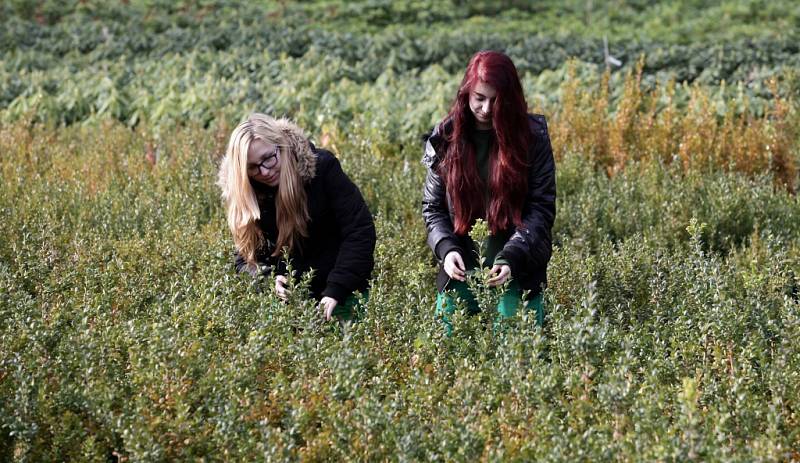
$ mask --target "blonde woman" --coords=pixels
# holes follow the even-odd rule
[[[310,289],[327,321],[333,317],[350,319],[355,301],[353,293],[366,291],[373,266],[376,236],[373,219],[359,190],[342,170],[339,162],[330,152],[314,147],[300,128],[287,119],[277,119],[255,112],[235,128],[231,135],[226,154],[221,164],[218,181],[227,209],[227,219],[236,250],[235,266],[238,271],[246,271],[255,276],[261,273],[273,279],[277,295],[283,299],[288,296],[286,270],[282,255],[284,249],[288,250],[289,258],[298,275],[314,268]]]

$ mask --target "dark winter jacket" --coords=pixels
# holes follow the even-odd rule
[[[290,256],[291,264],[298,277],[310,269],[315,270],[310,289],[314,298],[331,297],[341,303],[355,291],[365,291],[368,287],[368,281],[374,266],[374,253],[376,234],[372,216],[359,190],[343,171],[338,160],[328,151],[316,148],[309,144],[310,148],[298,162],[304,181],[310,219],[308,223],[308,237],[300,238]],[[259,225],[264,235],[266,244],[257,256],[260,263],[267,265],[265,273],[286,274],[286,265],[281,257],[271,257],[277,235],[276,210],[275,197],[278,190],[251,180],[257,196],[261,214]],[[247,268],[244,259],[237,253],[235,257],[235,265],[238,272]]]
[[[522,226],[505,230],[502,235],[510,237],[498,256],[509,262],[513,277],[523,290],[531,290],[530,296],[538,295],[546,284],[546,269],[552,253],[552,242],[551,231],[555,217],[556,184],[555,167],[545,116],[529,114],[529,126],[532,136],[532,143],[528,150],[528,190],[522,212]],[[423,194],[422,211],[428,234],[428,244],[441,264],[446,255],[453,250],[458,251],[465,260],[470,259],[475,249],[472,240],[466,235],[456,235],[454,231],[451,195],[446,190],[444,179],[439,175],[439,165],[448,147],[448,143],[444,134],[452,130],[451,123],[447,121],[434,128],[426,142],[423,163],[429,168]],[[440,264],[437,285],[439,291],[444,290],[449,278]]]

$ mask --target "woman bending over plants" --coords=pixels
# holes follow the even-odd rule
[[[351,320],[356,299],[353,293],[366,291],[373,266],[376,235],[373,219],[359,190],[343,171],[338,160],[328,151],[316,148],[295,124],[285,119],[277,119],[255,112],[236,127],[231,135],[227,150],[220,167],[218,181],[227,210],[227,220],[236,249],[235,266],[238,271],[246,271],[255,276],[259,274],[274,278],[276,294],[285,301],[288,295],[287,265],[282,253],[287,252],[292,267],[299,275],[313,268],[314,273],[310,283],[310,293],[320,301],[319,307],[329,321],[333,317]]]
[[[468,274],[478,267],[488,268],[485,286],[504,288],[497,307],[500,318],[514,316],[524,294],[525,305],[535,310],[537,323],[541,326],[544,318],[542,290],[546,284],[546,269],[552,253],[551,231],[555,216],[556,187],[554,159],[544,116],[529,114],[517,71],[511,59],[503,53],[483,50],[472,56],[448,115],[434,127],[425,144],[423,162],[428,168],[423,195],[423,216],[428,232],[427,242],[441,264],[437,279],[438,294],[435,313],[444,320],[448,333],[451,329],[448,316],[455,310],[453,292],[467,303],[468,312],[473,314],[481,310],[473,292],[466,282]],[[481,253],[484,262],[478,262],[475,243],[468,234],[478,218],[486,221],[489,233]]]

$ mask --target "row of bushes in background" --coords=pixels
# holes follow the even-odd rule
[[[142,31],[137,23],[80,23],[62,31],[46,29],[38,34],[35,28],[40,27],[28,22],[6,22],[0,35],[5,45],[3,67],[6,72],[18,73],[35,70],[47,70],[62,66],[101,69],[114,61],[154,59],[198,51],[222,54],[248,49],[254,55],[266,50],[274,55],[286,54],[293,57],[302,57],[314,49],[319,55],[339,57],[350,69],[349,78],[358,81],[372,81],[388,68],[401,72],[419,70],[438,63],[451,73],[461,69],[472,54],[479,49],[501,49],[513,57],[520,70],[536,73],[561,66],[568,58],[577,58],[587,62],[604,63],[603,39],[550,36],[527,33],[514,34],[482,25],[466,30],[447,28],[419,31],[388,31],[375,35],[356,35],[344,32],[280,26],[255,27],[240,20],[210,24],[191,29],[172,27],[163,33]],[[656,40],[609,42],[610,53],[627,65],[632,65],[641,54],[648,56],[645,72],[649,75],[717,85],[720,81],[748,81],[767,71],[772,74],[800,64],[800,50],[797,37],[759,38],[740,37],[727,42],[697,42],[689,44],[667,44]]]
[[[791,99],[800,94],[800,83],[792,69],[800,65],[797,40],[747,34],[731,43],[647,44],[611,41],[611,53],[627,62],[628,73],[636,71],[636,89],[618,71],[605,78],[601,66],[592,63],[602,59],[597,36],[530,35],[530,27],[548,13],[534,9],[505,14],[496,23],[477,20],[455,24],[449,14],[465,14],[461,9],[435,18],[423,29],[401,18],[396,27],[364,32],[353,25],[339,24],[353,6],[328,2],[324,7],[275,4],[251,6],[225,2],[186,3],[168,8],[166,13],[152,15],[155,4],[139,4],[118,10],[101,2],[68,7],[50,24],[20,6],[5,6],[24,15],[11,15],[4,21],[4,45],[8,51],[0,69],[0,121],[28,120],[70,124],[114,117],[132,126],[142,123],[152,127],[198,122],[205,125],[220,117],[230,123],[253,109],[292,116],[318,132],[346,134],[352,124],[366,124],[380,134],[383,155],[415,140],[445,112],[467,57],[480,47],[507,49],[523,73],[531,106],[550,116],[559,151],[586,148],[599,165],[610,168],[632,157],[680,158],[685,167],[714,165],[750,172],[773,171],[779,181],[791,188],[795,181],[796,116]],[[402,8],[393,2],[366,3],[360,20],[377,10]],[[433,11],[425,1],[405,8],[407,14]],[[713,84],[699,88],[671,84],[691,80]],[[544,9],[575,16],[576,6]],[[773,7],[791,19],[794,10],[783,4]],[[517,15],[532,20],[523,27],[508,18]],[[299,24],[310,18],[325,19],[320,26]],[[637,69],[630,64],[643,50],[647,52]],[[488,5],[475,5],[466,14],[480,14]],[[569,56],[584,57],[578,65],[564,64]],[[749,2],[733,2],[729,8],[752,6]]]
[[[35,92],[17,98],[0,115],[7,122],[18,120],[66,124],[99,120],[112,116],[132,126],[142,123],[155,129],[153,144],[157,144],[163,127],[193,123],[207,125],[217,119],[231,125],[252,109],[294,117],[305,127],[334,144],[351,136],[355,126],[372,132],[368,138],[373,152],[382,157],[393,156],[404,146],[418,146],[419,137],[445,114],[461,77],[434,66],[412,76],[387,70],[374,82],[359,83],[346,78],[347,66],[337,58],[318,56],[319,60],[264,55],[226,55],[216,62],[213,56],[198,54],[176,56],[169,61],[133,64],[115,62],[104,75],[85,70],[76,72],[73,79],[62,79],[55,73],[36,72],[25,82]],[[793,97],[780,89],[798,85],[798,81],[764,81],[757,93],[768,92],[769,98],[752,97],[744,85],[709,87],[644,82],[642,65],[625,75],[603,73],[595,66],[573,61],[556,71],[524,76],[523,82],[531,107],[548,116],[557,156],[573,153],[586,155],[610,173],[623,167],[629,159],[678,161],[687,169],[723,168],[754,174],[767,171],[791,190],[796,183],[799,115]]]
[[[232,1],[210,5],[185,6],[191,15],[180,10],[170,15],[138,8],[108,9],[118,14],[103,14],[105,6],[87,13],[78,12],[61,17],[55,25],[43,24],[11,14],[3,23],[0,37],[3,73],[19,77],[19,82],[4,82],[0,105],[8,104],[21,93],[28,93],[26,74],[37,70],[51,72],[87,70],[102,74],[119,62],[145,67],[149,60],[169,60],[172,56],[198,52],[208,54],[212,61],[225,59],[220,55],[259,56],[266,52],[273,56],[307,57],[310,61],[322,56],[338,57],[347,72],[347,77],[358,82],[373,81],[389,68],[397,72],[418,72],[432,65],[441,65],[450,73],[459,72],[474,51],[487,48],[504,50],[514,58],[521,71],[537,74],[545,70],[559,68],[570,57],[591,63],[604,63],[602,36],[609,35],[609,52],[630,68],[643,53],[647,58],[644,69],[646,76],[715,85],[723,80],[749,83],[800,65],[799,40],[790,33],[798,28],[790,25],[784,29],[788,34],[760,34],[754,31],[772,31],[775,25],[753,16],[754,32],[737,34],[724,40],[703,37],[701,32],[686,43],[666,41],[658,35],[647,36],[643,28],[635,38],[619,36],[612,31],[602,34],[563,33],[565,25],[556,19],[539,18],[539,11],[527,12],[516,22],[503,16],[492,20],[486,18],[460,22],[436,21],[427,25],[412,22],[365,32],[330,27],[328,22],[305,22],[310,18],[290,21],[274,10],[279,6],[241,5]],[[790,4],[780,4],[773,15],[792,18],[795,11]],[[361,21],[376,5],[355,5],[342,9],[362,7]],[[420,11],[432,10],[424,3],[415,7]]]
[[[669,44],[679,44],[723,42],[742,37],[759,38],[777,38],[792,32],[800,25],[800,12],[792,0],[724,0],[712,3],[690,0],[644,2],[633,0],[616,0],[598,3],[582,0],[567,0],[559,2],[530,2],[522,0],[417,0],[410,2],[390,0],[315,0],[300,2],[271,1],[243,2],[239,0],[127,0],[121,3],[110,0],[10,0],[0,5],[0,18],[17,18],[44,26],[68,24],[87,19],[115,22],[132,20],[141,23],[142,31],[164,32],[174,26],[185,28],[240,18],[248,25],[258,22],[272,26],[283,24],[297,28],[312,24],[315,29],[377,35],[387,30],[424,31],[439,27],[455,28],[480,26],[484,28],[552,36],[573,34],[577,36],[600,39],[605,36],[623,42],[639,39],[656,40]]]
[[[770,177],[714,172],[682,174],[677,166],[634,161],[611,178],[584,157],[567,156],[558,163],[558,209],[545,332],[534,330],[530,319],[520,318],[497,333],[474,317],[454,316],[454,337],[447,338],[433,317],[435,269],[426,246],[419,205],[425,168],[395,155],[375,155],[381,134],[361,125],[337,142],[343,167],[361,188],[376,218],[378,237],[375,277],[363,321],[345,330],[322,322],[311,303],[297,296],[290,305],[280,304],[271,291],[257,292],[248,277],[232,274],[230,241],[215,180],[216,161],[229,129],[188,127],[165,131],[158,159],[147,158],[148,131],[109,120],[97,125],[62,127],[17,123],[0,126],[0,236],[0,349],[0,459],[24,461],[190,460],[200,458],[227,460],[507,460],[666,460],[671,459],[790,460],[799,446],[796,409],[800,406],[800,325],[796,270],[800,264],[800,201],[774,188]]]

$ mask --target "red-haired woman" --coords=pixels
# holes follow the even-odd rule
[[[434,127],[426,143],[423,162],[428,168],[423,201],[423,217],[427,227],[428,243],[441,265],[437,280],[438,294],[436,311],[450,330],[447,315],[455,309],[450,290],[454,290],[467,303],[471,313],[478,312],[478,305],[465,282],[466,272],[478,266],[474,244],[467,234],[477,218],[485,219],[490,230],[483,266],[491,266],[492,278],[487,282],[491,286],[497,286],[511,280],[497,307],[500,317],[509,317],[515,314],[524,290],[529,290],[527,305],[535,311],[538,325],[543,323],[542,289],[546,284],[546,270],[552,251],[551,229],[554,221],[556,193],[555,168],[545,117],[529,114],[517,71],[511,59],[501,52],[482,51],[472,56],[448,116]]]

